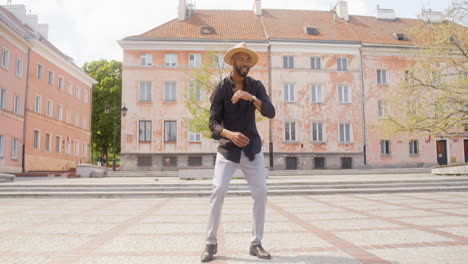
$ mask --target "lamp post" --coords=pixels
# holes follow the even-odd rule
[[[113,153],[112,170],[115,171],[116,171],[116,123],[117,117],[114,113],[113,120]],[[128,110],[125,106],[120,109],[122,116],[124,116],[125,117]],[[106,114],[109,114],[110,110],[110,107],[108,106],[107,105],[104,109]]]

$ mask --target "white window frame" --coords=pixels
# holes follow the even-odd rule
[[[220,69],[224,69],[226,66],[225,62],[224,61],[224,55],[222,54],[216,54],[214,55],[213,56],[213,64],[214,68]]]
[[[417,140],[410,140],[409,143],[409,154],[413,156],[416,156],[420,154],[420,150],[419,141]]]
[[[71,81],[68,81],[67,91],[69,95],[73,95],[73,85]]]
[[[164,142],[174,143],[177,142],[177,121],[175,120],[165,120],[164,119],[163,124]],[[169,124],[169,135],[167,135],[166,130],[167,129],[166,124]],[[175,122],[175,132],[173,131],[173,127],[172,124],[174,124]],[[174,134],[172,138],[171,135],[173,134]]]
[[[47,100],[46,109],[46,116],[49,117],[53,117],[53,101],[49,99]]]
[[[12,141],[12,148],[11,159],[14,160],[18,160],[19,144],[19,139],[15,138],[13,138]]]
[[[338,100],[339,103],[342,104],[347,104],[351,103],[351,87],[345,84],[341,84],[337,86]]]
[[[341,57],[337,57],[337,70],[340,71],[347,71],[348,69],[348,59],[346,58]]]
[[[85,144],[83,141],[82,146],[82,157],[86,158],[87,156],[86,142]]]
[[[57,107],[57,119],[58,121],[62,121],[63,119],[63,106],[62,104],[58,104]]]
[[[380,85],[388,85],[387,70],[385,69],[377,69],[377,84]]]
[[[297,142],[298,134],[297,126],[297,122],[295,121],[285,121],[284,124],[284,141],[287,142]]]
[[[66,155],[70,155],[71,153],[71,144],[69,140],[67,140],[65,144],[65,153]]]
[[[83,129],[87,129],[87,120],[86,116],[83,116],[82,119],[82,127]]]
[[[352,126],[351,122],[340,122],[339,125],[338,130],[338,134],[339,142],[342,143],[349,143],[353,142],[353,139]]]
[[[45,133],[45,148],[46,152],[51,152],[52,142],[51,143],[52,137],[53,136],[49,133]]]
[[[59,90],[63,90],[64,89],[63,84],[64,86],[64,79],[63,77],[59,75],[58,82],[58,88]]]
[[[378,114],[379,118],[386,118],[385,109],[385,101],[383,100],[378,100]]]
[[[138,84],[138,93],[139,93],[138,97],[140,102],[151,102],[152,100],[152,81],[139,81]]]
[[[42,110],[42,96],[38,95],[35,96],[34,105],[34,110],[36,113],[41,114]]]
[[[88,94],[88,90],[85,88],[83,91],[83,99],[84,103],[88,103],[88,99],[89,101],[88,97],[89,96]]]
[[[71,114],[70,110],[67,110],[66,113],[66,122],[67,124],[71,124]]]
[[[16,58],[16,65],[15,63],[16,69],[16,76],[22,78],[23,74],[23,61],[20,57]]]
[[[191,142],[201,142],[201,133],[199,132],[194,132],[189,130],[188,133],[188,141]]]
[[[310,85],[311,97],[311,103],[323,103],[323,92],[322,85],[320,84],[312,84]]]
[[[165,54],[165,67],[177,67],[177,54]]]
[[[5,137],[4,135],[0,135],[0,158],[3,158],[4,156],[5,150],[4,152],[5,146]]]
[[[391,141],[389,140],[381,140],[380,143],[380,152],[381,156],[387,156],[391,155]]]
[[[48,84],[53,86],[54,80],[54,73],[53,71],[49,71],[48,74]]]
[[[152,138],[152,121],[150,120],[139,120],[138,125],[139,132],[138,137],[139,142],[151,142]],[[143,130],[142,127],[142,123],[143,125]]]
[[[81,88],[80,86],[76,86],[75,91],[75,95],[78,100],[82,99],[81,98]]]
[[[57,135],[55,138],[55,152],[57,153],[61,153],[62,141],[62,137]],[[58,139],[58,143],[57,145],[57,141]]]
[[[189,67],[200,67],[201,65],[201,54],[198,53],[188,54]]]
[[[80,114],[79,112],[75,112],[75,121],[74,123],[76,127],[79,127],[80,125]]]
[[[74,156],[78,157],[79,155],[79,141],[75,139],[74,142]]]
[[[321,57],[319,56],[312,56],[311,58],[310,56],[311,69],[314,70],[321,70]]]
[[[3,49],[2,47],[1,62],[1,67],[7,70],[9,69],[9,51],[5,46]]]
[[[166,102],[176,102],[177,100],[177,82],[175,81],[165,81],[164,84],[163,97],[163,101]]]
[[[311,139],[312,137],[312,142],[325,142],[325,123],[321,121],[312,120],[312,132]],[[314,136],[315,133],[315,138]]]
[[[143,66],[152,66],[152,54],[150,53],[143,53],[141,54],[140,55],[140,65]]]
[[[21,101],[20,96],[14,96],[13,109],[14,114],[19,115],[20,115],[20,111]]]
[[[195,81],[189,81],[188,84],[188,91],[189,99],[192,100],[201,101],[202,95],[202,90],[200,85]]]
[[[283,68],[286,69],[294,69],[294,56],[283,56]]]
[[[40,150],[40,144],[41,138],[40,133],[41,135],[40,131],[35,129],[33,132],[33,148],[37,150]]]
[[[38,79],[42,79],[43,77],[43,66],[41,64],[37,64],[36,67],[36,76]]]
[[[6,93],[6,89],[0,89],[0,109],[6,110],[4,109],[6,109],[6,99],[7,95]]]
[[[296,102],[296,97],[295,84],[293,83],[284,83],[283,86],[283,98],[284,102]]]

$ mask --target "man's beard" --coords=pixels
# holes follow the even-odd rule
[[[238,67],[237,64],[234,68],[237,74],[242,77],[246,77],[250,69],[248,66],[246,66]]]

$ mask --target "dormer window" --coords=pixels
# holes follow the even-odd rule
[[[311,27],[306,27],[304,28],[306,33],[306,34],[311,35],[318,35],[320,34],[317,28]]]
[[[201,34],[214,34],[215,32],[214,27],[204,26],[202,26],[200,30]]]
[[[400,41],[409,41],[409,39],[408,39],[406,34],[400,33],[395,33],[393,34],[396,39]]]

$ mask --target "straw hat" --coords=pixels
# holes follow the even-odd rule
[[[250,67],[253,67],[258,61],[258,55],[253,51],[248,48],[246,42],[241,42],[229,50],[228,50],[224,56],[224,59],[225,63],[232,66],[232,64],[231,59],[234,54],[242,52],[247,54],[250,55],[251,61]]]

